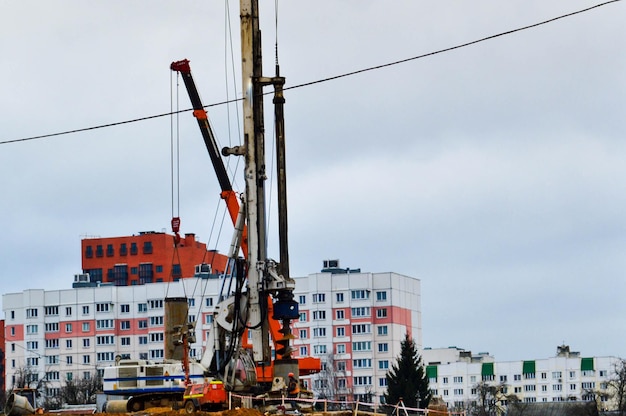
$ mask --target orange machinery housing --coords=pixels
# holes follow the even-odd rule
[[[102,238],[86,238],[81,240],[82,268],[84,273],[88,273],[90,283],[100,282],[111,283],[118,286],[135,285],[157,282],[167,282],[194,276],[196,266],[202,264],[211,265],[210,274],[216,274],[224,272],[227,262],[227,257],[215,251],[207,251],[206,244],[196,241],[195,234],[190,233],[185,235],[175,247],[174,236],[166,233],[149,231],[130,236]]]

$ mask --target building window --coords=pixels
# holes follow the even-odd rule
[[[83,355],[83,364],[89,364],[90,362],[90,355]]]
[[[66,340],[66,349],[71,349],[72,347],[72,340],[70,339],[68,340]]]
[[[379,301],[386,301],[387,299],[387,292],[385,291],[377,291],[376,294],[376,300]]]
[[[96,312],[109,312],[111,304],[109,303],[100,303],[96,304]]]
[[[164,340],[164,334],[161,332],[157,333],[151,333],[149,334],[149,338],[150,342],[157,342],[162,343]]]
[[[388,343],[381,343],[379,344],[378,345],[378,352],[388,352]]]
[[[313,337],[325,337],[326,335],[326,328],[322,328],[316,327],[318,328],[313,328]]]
[[[373,349],[371,348],[372,342],[370,341],[362,341],[358,342],[353,342],[352,345],[352,350],[355,351],[370,351]]]
[[[344,302],[344,294],[342,293],[336,293],[336,302],[340,303]]]
[[[38,310],[35,308],[28,308],[26,311],[26,317],[29,318],[36,318],[38,315]]]
[[[325,320],[326,318],[326,311],[322,310],[320,311],[313,311],[313,320]]]
[[[336,318],[337,320],[341,320],[345,319],[345,313],[343,309],[338,309],[340,310],[336,310]]]
[[[327,353],[327,349],[326,345],[322,344],[318,345],[314,345],[314,354],[317,355],[325,354]]]
[[[307,356],[308,354],[308,350],[307,346],[300,346],[299,351],[300,356]]]
[[[83,341],[83,348],[88,348],[90,345],[90,339],[86,338],[84,338]]]
[[[92,246],[88,245],[85,249],[85,257],[88,258],[92,258],[93,256],[93,250]]]
[[[351,308],[351,313],[352,317],[362,317],[371,316],[370,313],[370,308],[368,307],[358,307],[356,308]]]
[[[156,273],[162,273],[163,271],[163,266],[161,265],[157,265],[156,268]]]
[[[388,335],[388,327],[385,325],[381,325],[383,326],[378,326],[377,331],[378,335]]]
[[[120,322],[120,329],[123,330],[129,330],[131,329],[131,325],[129,320],[124,320]]]
[[[82,325],[82,332],[89,332],[90,330],[90,323],[88,322],[83,322]]]
[[[314,293],[312,296],[312,302],[315,303],[324,303],[325,301],[325,294],[323,293]]]
[[[137,243],[132,241],[130,249],[130,254],[132,255],[136,255],[138,254],[138,250]]]
[[[378,363],[378,368],[382,370],[385,370],[389,368],[389,361],[387,360],[380,360]]]
[[[209,297],[207,297],[205,301],[205,305],[208,307],[212,307],[213,305],[213,298]]]
[[[84,315],[88,315],[89,313],[89,306],[83,306],[82,309],[82,314]]]
[[[377,318],[386,318],[387,316],[387,309],[385,308],[380,308],[382,309],[377,309],[376,314]]]
[[[336,336],[339,337],[345,337],[345,327],[337,327],[336,330]]]
[[[108,244],[107,246],[106,253],[107,257],[113,257],[114,255],[114,249],[112,244]]]
[[[153,250],[152,246],[152,242],[148,241],[145,241],[143,245],[143,254],[152,254]]]
[[[103,247],[102,245],[97,245],[96,248],[96,257],[103,257],[104,254]]]
[[[365,290],[361,289],[363,290],[352,290],[351,293],[351,299],[355,300],[362,299],[369,299],[369,295],[370,291],[369,290]]]
[[[306,296],[304,295],[299,295],[299,298],[298,303],[301,305],[305,305],[306,303]]]
[[[346,352],[346,348],[345,344],[337,344],[336,347],[336,353],[339,354],[345,354]]]
[[[120,246],[119,252],[120,256],[126,256],[128,254],[127,245],[126,243],[121,243]]]
[[[72,308],[70,307],[66,307],[65,311],[66,316],[71,316],[72,314]]]
[[[182,269],[180,264],[173,264],[172,267],[172,277],[175,278],[181,278],[182,276]]]
[[[307,322],[307,316],[306,312],[300,312],[299,315],[299,322]]]
[[[47,306],[49,307],[45,307],[45,316],[58,316],[59,314],[59,307],[57,306]]]
[[[371,332],[371,324],[359,324],[355,325],[352,325],[352,333],[353,335],[358,334],[370,334]]]

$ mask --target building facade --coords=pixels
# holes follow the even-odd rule
[[[176,245],[173,235],[162,232],[154,232],[150,231],[131,236],[96,238],[85,238],[81,240],[81,259],[83,275],[77,277],[73,287],[87,286],[102,283],[111,283],[117,286],[136,285],[158,282],[167,282],[194,275],[196,266],[202,264],[209,265],[209,273],[218,274],[225,272],[227,261],[227,257],[215,251],[207,251],[206,244],[196,240],[195,235],[191,233],[187,234]]]
[[[612,409],[610,380],[614,377],[614,368],[618,357],[602,357],[582,356],[577,352],[571,352],[567,345],[558,346],[556,356],[540,359],[498,362],[487,353],[480,353],[474,356],[471,352],[455,347],[440,349],[426,349],[422,351],[422,356],[433,395],[441,398],[450,409],[467,409],[476,404],[479,399],[479,385],[483,383],[501,386],[499,397],[495,398],[497,405],[505,409],[511,400],[515,398],[523,403],[540,403],[574,401],[597,401],[603,409]]]
[[[165,297],[188,297],[189,321],[196,321],[196,343],[190,347],[190,356],[200,358],[205,348],[204,344],[210,331],[222,281],[214,273],[200,277],[141,285],[119,286],[112,284],[48,291],[31,289],[16,293],[4,294],[6,373],[7,388],[14,387],[17,375],[26,368],[34,381],[45,380],[46,395],[56,395],[65,380],[87,378],[102,372],[104,367],[113,365],[117,356],[134,359],[162,360],[164,355],[163,317]],[[400,352],[400,343],[408,331],[421,346],[420,280],[394,273],[364,273],[338,269],[327,269],[321,273],[296,278],[296,299],[300,304],[300,320],[293,325],[296,338],[293,343],[300,356],[318,356],[323,363],[323,373],[302,378],[302,383],[320,395],[346,399],[361,398],[376,402],[385,390],[385,373]]]

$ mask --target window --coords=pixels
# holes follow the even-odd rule
[[[105,319],[103,320],[96,320],[96,328],[97,330],[106,329],[113,329],[114,327],[114,323],[113,319]]]
[[[371,368],[372,366],[372,360],[369,358],[366,358],[362,359],[354,359],[353,362],[353,368]]]
[[[562,377],[562,372],[560,371],[554,371],[556,372],[552,372],[552,379],[561,379]]]
[[[38,310],[35,308],[28,308],[26,311],[26,317],[29,318],[36,318],[38,315]]]
[[[90,355],[83,355],[83,364],[89,364],[90,362]]]
[[[372,385],[372,377],[370,376],[356,376],[358,377],[353,377],[353,384],[356,386],[365,386]]]
[[[122,337],[121,340],[121,345],[124,346],[130,346],[131,344],[131,338],[129,337]]]
[[[48,306],[46,307],[45,308],[45,316],[58,316],[59,314],[59,307],[57,306]]]
[[[83,348],[88,348],[90,345],[90,339],[86,338],[84,338],[83,341]]]
[[[100,303],[96,304],[96,312],[109,312],[111,304],[109,303]]]
[[[152,242],[149,241],[145,241],[143,244],[143,254],[152,254],[153,251]]]
[[[532,392],[536,390],[536,385],[532,384],[530,385],[524,385],[524,391],[527,392]]]
[[[315,303],[324,303],[325,301],[325,294],[323,293],[314,293],[312,296],[312,302]]]
[[[72,324],[70,323],[66,323],[65,326],[65,332],[67,333],[71,333],[72,331]]]
[[[337,327],[336,330],[336,336],[339,337],[344,337],[345,335],[345,327]]]
[[[148,321],[146,320],[138,320],[138,328],[141,329],[146,329],[148,326]]]
[[[362,299],[369,299],[369,290],[352,290],[351,293],[351,299],[355,300]]]
[[[379,308],[381,309],[377,309],[376,314],[377,318],[386,318],[387,316],[387,309],[385,308]]]
[[[108,257],[113,257],[114,255],[114,249],[112,244],[107,244],[106,255]]]
[[[326,335],[326,328],[322,328],[316,327],[317,328],[313,328],[313,337],[325,337]]]
[[[299,337],[300,339],[304,339],[308,338],[307,330],[305,329],[300,329],[299,332]]]
[[[306,303],[306,296],[304,295],[299,295],[299,298],[298,303],[301,305],[305,305]]]
[[[115,340],[114,336],[110,335],[105,335],[103,336],[97,336],[96,339],[96,344],[100,346],[101,345],[113,345],[115,344]]]
[[[456,376],[454,377],[453,378],[453,382],[456,383],[463,383],[463,377],[461,376]]]
[[[82,309],[82,314],[84,315],[88,315],[89,313],[89,306],[83,306]]]
[[[66,316],[71,316],[72,314],[72,307],[67,307],[66,306],[65,311]]]
[[[34,350],[38,349],[38,341],[28,341],[27,344],[27,350]]]
[[[123,313],[130,313],[130,305],[128,304],[123,304],[121,305],[120,306],[120,312]]]
[[[346,371],[346,362],[344,361],[337,361],[336,365],[337,369],[337,371],[344,372]]]
[[[386,301],[387,299],[387,292],[385,291],[377,291],[376,294],[376,300],[379,301]]]
[[[89,332],[90,330],[90,323],[88,322],[83,322],[82,325],[82,332]]]
[[[150,326],[163,326],[163,316],[152,316],[154,317],[150,317]]]
[[[378,335],[388,335],[388,327],[385,325],[381,326],[378,326],[377,331]]]
[[[385,370],[389,368],[389,361],[387,360],[379,360],[378,363],[378,368],[382,370]]]
[[[96,248],[96,257],[103,257],[104,252],[103,250],[103,246],[101,245],[97,245]]]
[[[151,333],[149,334],[150,342],[158,342],[162,343],[164,339],[164,335],[161,331],[160,333]]]
[[[595,387],[595,382],[583,382],[581,386],[582,386],[582,389],[587,389],[587,390],[596,388]]]
[[[97,362],[101,362],[112,361],[114,360],[114,353],[112,352],[99,352],[96,354],[96,358]]]
[[[58,322],[56,323],[46,323],[45,326],[45,332],[59,332],[59,324]]]
[[[326,311],[322,310],[320,311],[313,311],[313,320],[325,320],[326,318]]]
[[[59,347],[59,339],[46,339],[45,342],[45,348],[52,349],[58,349]]]
[[[130,253],[132,255],[136,255],[138,254],[138,250],[137,243],[135,242],[131,242]]]
[[[122,320],[124,321],[120,321],[120,329],[123,330],[130,330],[131,328],[131,324],[129,320]]]
[[[449,380],[449,378],[447,377],[443,377],[443,384],[448,384]]]
[[[163,358],[164,354],[163,353],[163,349],[158,349],[154,350],[150,350],[149,352],[151,360],[152,359],[159,359]]]
[[[161,265],[157,265],[156,268],[156,273],[162,273],[163,271],[163,266]]]
[[[71,365],[73,362],[73,357],[70,355],[66,357],[66,361],[67,365]]]
[[[38,325],[28,325],[27,324],[26,329],[27,334],[37,334],[38,332]]]
[[[521,381],[521,375],[519,374],[515,374],[514,377],[514,381]]]
[[[205,304],[208,308],[209,307],[213,306],[213,298],[209,297],[207,299],[206,297]]]
[[[359,324],[355,325],[352,325],[352,334],[370,334],[371,332],[371,324]]]
[[[213,322],[213,317],[214,319],[213,315],[209,314],[205,315],[205,323],[208,324],[212,324]]]
[[[299,322],[306,322],[307,320],[307,316],[306,312],[300,312],[299,315]]]
[[[153,300],[149,300],[148,303],[149,309],[162,309],[163,307],[163,300],[161,299],[157,299]]]
[[[378,352],[388,352],[388,343],[381,343],[379,344],[378,345]]]
[[[552,390],[555,391],[562,391],[562,385],[560,384],[554,384],[556,385],[552,385]]]
[[[576,371],[569,371],[569,378],[571,379],[576,378]]]
[[[345,313],[343,309],[339,309],[341,310],[336,310],[336,318],[337,320],[341,320],[345,319]]]
[[[126,256],[128,253],[127,245],[126,243],[122,243],[120,244],[119,255],[122,256]]]
[[[307,356],[308,354],[308,348],[305,346],[300,346],[299,351],[300,356]]]
[[[72,347],[72,340],[70,339],[68,340],[66,340],[66,347],[67,349],[71,349]]]
[[[336,353],[339,354],[345,354],[346,352],[346,348],[345,344],[337,344],[336,347]]]
[[[148,342],[148,337],[146,336],[141,336],[138,338],[140,346],[141,345],[146,345]]]
[[[454,389],[453,391],[454,395],[463,395],[463,389]]]
[[[363,317],[370,316],[370,308],[368,307],[359,307],[355,308],[351,308],[351,313],[352,317]]]
[[[373,349],[371,348],[372,342],[370,341],[362,341],[358,342],[353,342],[352,345],[352,350],[355,351],[370,351]]]
[[[524,379],[535,379],[535,373],[525,373],[524,375]]]
[[[507,381],[507,375],[500,375],[500,377],[499,378],[501,383],[503,383]]]
[[[85,249],[85,257],[88,258],[92,258],[93,256],[93,250],[92,246],[88,245]]]
[[[342,293],[336,293],[336,302],[340,303],[344,302],[344,294]]]
[[[318,345],[314,345],[314,354],[316,355],[325,354],[327,353],[327,349],[326,345],[322,344]]]

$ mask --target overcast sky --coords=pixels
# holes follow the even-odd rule
[[[488,351],[501,361],[551,357],[562,342],[586,356],[626,355],[626,255],[626,117],[626,2],[617,2],[555,22],[438,55],[285,92],[291,271],[296,277],[319,271],[324,259],[339,258],[342,266],[370,272],[397,272],[422,279],[423,346],[435,347],[458,346],[477,352]],[[134,119],[171,111],[169,62],[187,57],[205,105],[239,97],[240,76],[232,74],[232,62],[240,60],[238,5],[214,1],[58,1],[4,2],[0,14],[0,77],[2,84],[0,142]],[[34,288],[67,289],[81,269],[80,239],[86,236],[120,236],[148,230],[168,230],[172,211],[170,156],[171,120],[162,118],[50,138],[0,145],[1,203],[0,271],[2,294]],[[587,0],[440,0],[404,1],[323,0],[314,2],[279,2],[278,22],[279,61],[288,87],[432,52],[571,13],[601,3]],[[223,211],[218,185],[194,118],[188,112],[180,115],[180,213],[183,232],[191,232],[226,253],[232,232],[228,221],[216,232]],[[240,142],[235,107],[217,106],[208,110],[221,145]],[[261,0],[265,75],[274,76],[275,3]],[[179,109],[191,107],[181,85]],[[231,52],[225,22],[230,20],[234,37]],[[268,119],[268,138],[274,132]]]

